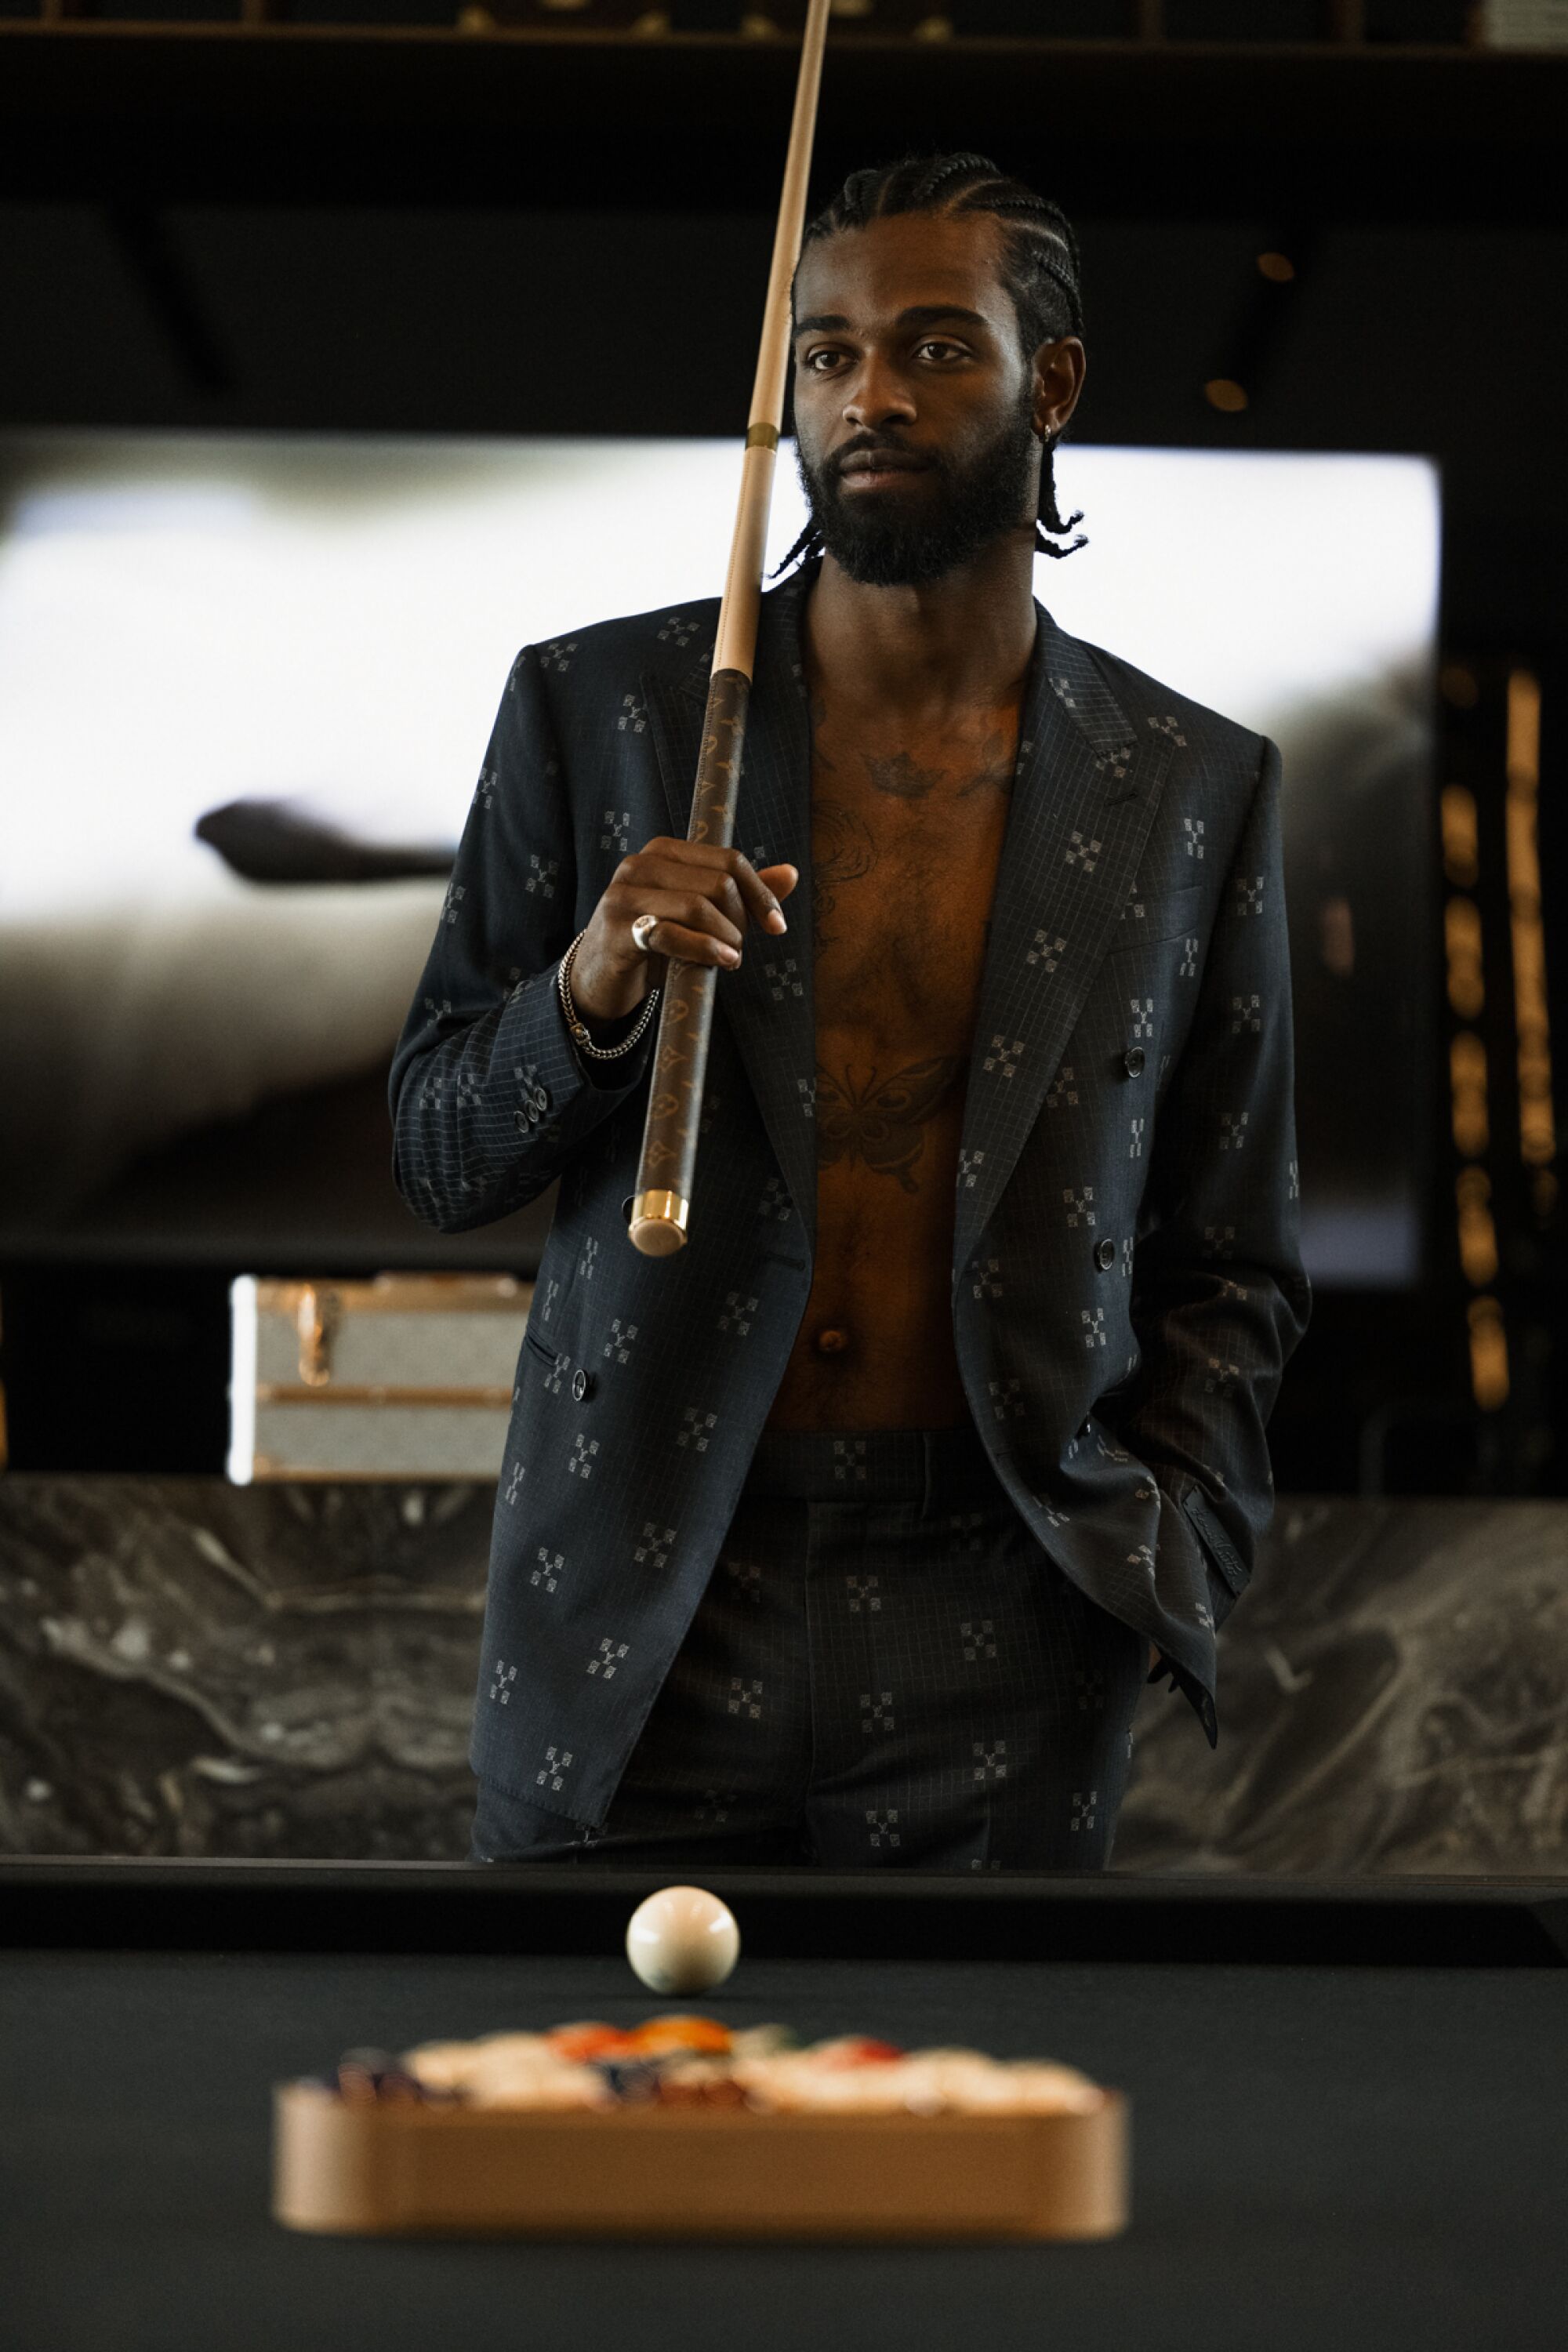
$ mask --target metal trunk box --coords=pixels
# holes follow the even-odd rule
[[[500,1474],[510,1410],[514,1375],[534,1285],[508,1276],[384,1274],[366,1280],[321,1281],[240,1276],[231,1287],[233,1341],[228,1475],[233,1481],[326,1479],[492,1480]]]

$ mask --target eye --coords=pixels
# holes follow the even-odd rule
[[[918,357],[932,356],[936,363],[944,364],[954,360],[961,360],[968,356],[965,348],[945,339],[929,339],[918,347]]]
[[[847,356],[843,352],[830,347],[818,347],[805,354],[801,362],[803,372],[825,374]]]

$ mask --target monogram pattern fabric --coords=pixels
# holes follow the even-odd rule
[[[934,1448],[935,1459],[900,1479],[897,1465],[921,1454],[919,1433],[845,1437],[821,1432],[787,1440],[788,1479],[768,1475],[775,1442],[765,1438],[715,1569],[600,1829],[581,1829],[489,1783],[480,1789],[474,1829],[475,1860],[597,1860],[671,1874],[716,1863],[962,1870],[1100,1870],[1108,1864],[1132,1752],[1131,1724],[1147,1666],[1142,1637],[1096,1606],[1047,1559],[996,1482],[977,1436]]]
[[[847,1149],[862,1107],[816,1099],[812,977],[809,723],[801,673],[799,577],[765,597],[734,834],[752,859],[799,867],[787,938],[720,982],[688,1245],[670,1259],[644,1259],[627,1240],[657,1024],[625,1062],[583,1067],[554,989],[556,961],[608,884],[626,841],[686,832],[701,740],[717,604],[607,623],[520,655],[507,683],[433,949],[393,1066],[395,1175],[410,1208],[442,1231],[464,1231],[511,1212],[563,1179],[520,1368],[497,1520],[472,1758],[481,1777],[565,1818],[600,1824],[713,1571],[808,1299],[820,1129]],[[968,1076],[951,1276],[955,1347],[973,1415],[1002,1486],[1051,1562],[1101,1607],[1156,1643],[1215,1742],[1215,1632],[1245,1585],[1273,1503],[1265,1428],[1283,1368],[1310,1312],[1300,1253],[1289,991],[1275,747],[1062,631],[1040,610]]]

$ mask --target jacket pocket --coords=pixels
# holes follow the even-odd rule
[[[1249,1572],[1203,1489],[1192,1486],[1184,1494],[1181,1506],[1201,1543],[1232,1592],[1239,1597],[1249,1580]]]
[[[559,1361],[559,1351],[538,1337],[530,1327],[525,1326],[523,1343],[525,1354],[531,1355],[536,1361],[553,1369]]]

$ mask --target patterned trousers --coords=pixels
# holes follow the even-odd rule
[[[643,1729],[603,1827],[574,1826],[484,1782],[479,1790],[472,1860],[585,1860],[663,1869],[723,1863],[875,1868],[1077,1870],[1106,1866],[1131,1757],[1131,1720],[1147,1673],[1146,1638],[1087,1599],[1047,1558],[1001,1487],[974,1430],[764,1433],[707,1591]]]

